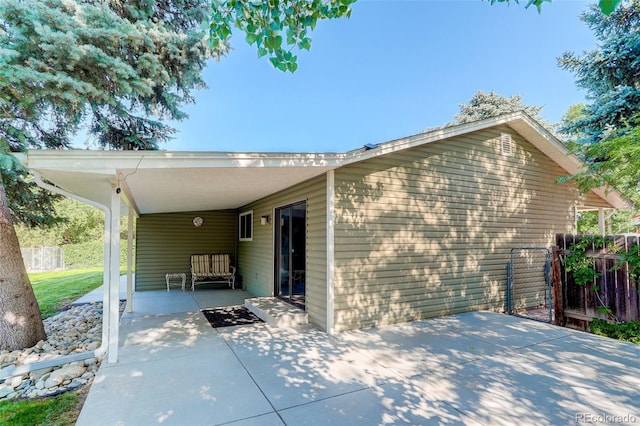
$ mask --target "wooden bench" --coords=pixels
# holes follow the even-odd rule
[[[200,284],[216,282],[226,282],[231,288],[235,289],[235,274],[236,268],[230,264],[230,254],[199,254],[191,256],[192,291],[195,289],[195,285]]]

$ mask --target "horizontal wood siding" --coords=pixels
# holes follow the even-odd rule
[[[136,291],[166,289],[165,274],[183,272],[187,274],[187,282],[190,283],[190,258],[191,254],[226,253],[231,254],[233,264],[236,263],[236,247],[237,231],[236,220],[237,216],[235,210],[223,210],[141,215],[137,222],[136,279]],[[197,215],[204,219],[203,226],[196,228],[192,221]]]
[[[611,208],[611,206],[604,200],[592,191],[583,196],[583,202],[582,204],[591,208]]]
[[[253,241],[239,241],[239,269],[244,284],[251,293],[260,296],[269,296],[274,294],[274,208],[302,201],[307,201],[306,282],[306,308],[311,322],[326,330],[326,177],[323,175],[240,208],[239,213],[252,210],[254,215],[254,228]],[[264,226],[259,223],[262,215],[270,215],[270,223]]]
[[[511,248],[525,246],[551,247],[556,233],[572,230],[574,225],[574,204],[580,197],[573,184],[557,184],[555,179],[567,173],[506,125],[371,159],[335,170],[336,207],[335,250],[335,331],[352,329],[483,309],[503,310],[505,305],[506,266]],[[500,147],[500,132],[513,134],[514,156],[503,156]]]

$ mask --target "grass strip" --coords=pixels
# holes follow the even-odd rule
[[[41,426],[69,426],[74,425],[79,414],[80,397],[77,392],[67,392],[56,396],[47,398],[30,400],[0,401],[0,424],[7,426],[22,426],[26,425]]]
[[[63,307],[103,284],[103,267],[97,267],[85,269],[59,271],[51,272],[33,273],[29,275],[36,298],[38,302],[43,319],[50,317],[61,311]]]

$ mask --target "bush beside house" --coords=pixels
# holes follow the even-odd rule
[[[64,263],[66,269],[77,269],[103,265],[104,245],[102,241],[94,241],[85,243],[64,245],[63,247],[64,255]],[[127,247],[127,241],[122,241],[120,249],[120,265],[126,265]],[[135,242],[134,244],[134,251],[135,249]]]

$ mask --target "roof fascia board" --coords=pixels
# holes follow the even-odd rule
[[[28,168],[43,169],[87,170],[97,173],[113,174],[118,170],[135,169],[141,167],[145,169],[188,168],[199,168],[286,167],[324,167],[335,168],[342,165],[344,154],[328,153],[244,153],[208,152],[137,151],[133,152],[114,151],[74,150],[67,151],[51,150],[30,150],[23,162]]]

